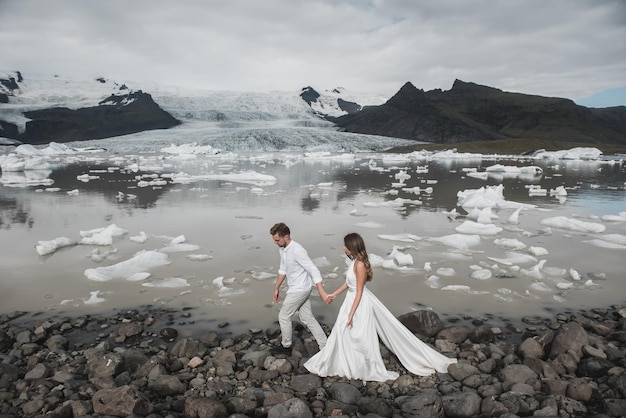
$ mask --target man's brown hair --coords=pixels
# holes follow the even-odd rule
[[[271,227],[270,232],[271,235],[273,236],[277,234],[278,234],[279,237],[283,237],[287,235],[290,235],[290,230],[288,226],[284,223],[280,222],[281,223],[277,223]]]

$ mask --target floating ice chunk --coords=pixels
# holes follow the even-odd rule
[[[440,287],[439,277],[435,275],[430,275],[432,276],[427,277],[425,281],[426,284],[431,288],[435,288],[435,289]]]
[[[505,248],[513,250],[522,250],[528,247],[526,245],[520,241],[516,239],[504,238],[494,239],[494,245]]]
[[[564,229],[586,233],[601,233],[605,231],[605,226],[599,223],[587,222],[576,219],[570,218],[563,216],[554,217],[543,219],[540,223],[543,225],[551,227]]]
[[[369,256],[369,260],[372,267],[382,267],[383,264],[385,260],[384,258],[375,254],[371,254],[370,252]]]
[[[401,198],[397,198],[391,201],[381,202],[365,202],[363,205],[367,207],[391,207],[396,208],[401,207],[405,205],[413,205],[417,206],[422,205],[422,202],[418,200],[407,199]]]
[[[78,180],[85,183],[90,181],[91,180],[99,179],[100,177],[96,175],[90,175],[86,173],[87,174],[84,174],[77,176],[77,180]]]
[[[80,231],[80,235],[83,237],[80,241],[80,244],[87,245],[100,245],[102,246],[111,245],[113,241],[113,237],[121,236],[128,233],[127,231],[121,228],[114,224],[112,224],[104,228],[99,228],[91,230],[85,231]]]
[[[443,211],[441,212],[449,218],[454,220],[455,219],[459,216],[459,214],[456,209],[457,208],[454,208],[450,211]]]
[[[440,237],[429,238],[429,240],[441,243],[448,246],[459,249],[464,249],[480,244],[481,239],[479,235],[455,234],[452,234]]]
[[[195,251],[201,248],[200,247],[200,246],[195,244],[179,243],[175,244],[170,244],[160,249],[160,251],[165,253],[186,252]]]
[[[542,292],[550,292],[554,291],[543,282],[541,281],[537,281],[539,282],[533,282],[530,286],[531,289]]]
[[[468,293],[471,289],[469,286],[463,285],[447,285],[443,287],[440,289],[442,290],[452,291]]]
[[[70,239],[66,237],[59,237],[52,240],[46,241],[38,241],[38,245],[35,246],[37,253],[42,256],[54,253],[59,249],[64,247],[76,245],[76,241]]]
[[[480,269],[474,271],[470,274],[470,278],[478,280],[487,280],[491,278],[492,276],[492,272],[488,269]]]
[[[456,232],[465,234],[488,235],[495,235],[501,232],[503,229],[493,224],[483,224],[467,220],[463,223],[455,228]]]
[[[544,256],[549,254],[548,250],[542,247],[535,246],[531,246],[528,250],[533,256],[538,257]]]
[[[522,209],[522,207],[518,207],[511,215],[508,219],[508,223],[514,224],[518,224],[519,222],[519,215]]]
[[[411,175],[407,174],[406,171],[402,170],[401,170],[393,176],[393,177],[401,183],[405,183],[405,181],[411,178]]]
[[[230,296],[235,295],[242,294],[246,293],[246,289],[234,289],[223,284],[226,283],[233,283],[235,278],[225,279],[223,277],[219,277],[213,280],[213,285],[218,288],[218,294],[223,297],[224,296]]]
[[[144,243],[146,242],[148,237],[144,231],[140,231],[139,235],[134,236],[130,236],[130,240],[137,243]]]
[[[147,270],[157,267],[169,264],[168,255],[158,251],[140,251],[132,258],[110,266],[86,269],[84,273],[89,280],[100,281],[108,281],[114,279],[124,279],[129,280],[137,274],[149,274]]]
[[[328,259],[328,258],[324,256],[322,256],[312,259],[312,261],[316,267],[321,268],[330,266],[331,264]]]
[[[626,249],[626,245],[616,243],[607,241],[600,239],[594,239],[590,240],[586,240],[582,242],[587,243],[588,243],[601,248],[610,249],[617,249],[622,250]]]
[[[148,287],[165,288],[172,288],[189,287],[190,285],[186,279],[178,277],[174,277],[172,278],[168,278],[157,281],[153,281],[147,282],[142,283],[142,286]]]
[[[256,271],[252,273],[252,277],[257,280],[265,280],[273,278],[276,278],[276,273],[272,273],[259,271]]]
[[[542,260],[534,266],[529,269],[521,269],[520,272],[525,275],[531,277],[535,278],[540,280],[544,278],[542,271],[544,265],[546,261],[547,260]]]
[[[422,189],[420,187],[416,186],[416,187],[409,188],[405,187],[401,190],[408,193],[419,194],[422,192],[429,194],[433,194],[433,188],[429,187]]]
[[[432,270],[432,267],[430,262],[425,262],[424,267],[423,266],[424,271],[429,272],[433,271]]]
[[[190,254],[186,256],[187,259],[193,261],[203,261],[213,259],[213,256],[206,254]]]
[[[171,239],[170,244],[173,245],[182,243],[186,241],[185,235],[182,235],[182,234],[178,236]]]
[[[581,281],[582,279],[578,271],[572,268],[569,271],[571,278],[576,281]]]
[[[479,172],[473,171],[467,173],[467,176],[470,177],[482,180],[488,180],[489,177],[489,173],[487,172]]]
[[[436,273],[441,276],[449,276],[447,277],[454,276],[456,273],[456,271],[452,268],[441,267],[436,270]]]
[[[458,204],[464,208],[477,208],[481,209],[487,207],[495,207],[504,201],[503,192],[503,185],[499,185],[494,187],[485,187],[475,190],[469,190],[459,191],[457,194]]]
[[[490,207],[482,208],[483,209],[474,208],[467,214],[467,218],[473,221],[483,224],[488,224],[492,222],[492,220],[495,216],[493,215]]]
[[[559,277],[563,277],[566,275],[567,271],[566,269],[558,267],[544,267],[542,271],[546,274],[552,276]]]
[[[564,186],[559,186],[554,189],[551,189],[550,191],[550,195],[560,197],[567,196],[567,192]]]
[[[375,222],[371,221],[373,222],[363,222],[355,224],[355,226],[365,228],[373,229],[384,228],[385,226],[386,225],[379,223]]]
[[[605,241],[623,245],[626,245],[626,236],[621,234],[604,234],[606,235],[601,235],[599,238]]]
[[[90,291],[90,296],[86,301],[85,299],[84,304],[89,305],[91,305],[101,303],[106,301],[106,299],[102,298],[99,297],[99,295],[100,291],[92,291],[91,293]]]
[[[100,249],[96,248],[89,253],[88,258],[97,263],[99,263],[110,257],[111,255],[116,253],[118,249],[114,249],[109,251],[101,251]]]
[[[538,158],[560,160],[596,160],[600,158],[602,154],[602,151],[596,148],[592,147],[576,147],[568,150],[548,151],[542,151],[535,154],[535,157]]]
[[[621,222],[626,221],[626,218],[623,217],[618,215],[603,215],[601,218],[602,221],[609,222]]]
[[[363,216],[367,216],[367,214],[366,212],[362,212],[356,209],[353,209],[350,213],[351,216],[356,216],[360,217]]]
[[[405,234],[380,234],[376,236],[380,239],[394,241],[409,242],[413,242],[421,240],[422,238],[416,235],[407,233],[403,233]]]
[[[393,248],[392,252],[390,253],[389,258],[393,259],[400,266],[408,266],[413,265],[414,261],[412,256],[409,254],[407,254],[400,252],[397,248]]]
[[[574,283],[570,282],[558,282],[556,285],[556,287],[560,290],[568,290],[574,287]]]
[[[70,190],[66,192],[67,194],[71,196],[75,196],[79,194],[79,190],[77,189],[72,189],[74,190]]]
[[[185,173],[179,173],[172,175],[171,180],[175,183],[189,183],[207,180],[217,180],[234,182],[255,185],[260,187],[265,186],[271,186],[275,184],[277,180],[274,176],[259,173],[252,171],[245,171],[247,172],[224,174],[212,174],[192,176]]]

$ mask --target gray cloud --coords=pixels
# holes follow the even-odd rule
[[[0,54],[5,70],[84,77],[102,76],[135,85],[147,82],[220,90],[247,90],[260,91],[298,89],[306,85],[322,89],[342,86],[355,91],[380,93],[390,97],[408,80],[422,89],[449,89],[456,78],[512,91],[577,99],[605,89],[625,86],[626,3],[621,0],[523,0],[500,1],[484,0],[445,0],[434,2],[417,2],[413,0],[240,0],[217,2],[194,0],[179,2],[160,0],[106,1],[60,0],[54,2],[31,0],[1,0],[0,8]]]

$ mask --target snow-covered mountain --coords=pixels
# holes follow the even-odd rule
[[[180,126],[164,130],[137,132],[123,137],[127,139],[139,138],[143,150],[150,138],[157,142],[172,142],[192,141],[199,144],[210,144],[226,150],[305,150],[309,149],[334,151],[348,149],[381,150],[408,142],[390,138],[340,132],[329,119],[354,111],[365,106],[381,104],[386,100],[379,95],[354,93],[342,88],[324,90],[312,101],[310,93],[315,90],[309,86],[299,91],[248,92],[232,91],[212,91],[197,89],[187,89],[165,85],[122,83],[102,78],[91,80],[77,80],[63,77],[0,71],[0,79],[8,82],[0,84],[0,94],[6,94],[8,103],[0,103],[0,127],[3,122],[15,124],[22,133],[29,119],[25,112],[54,108],[82,109],[110,103],[111,94],[117,96],[139,91],[147,92],[160,108],[181,122]]]

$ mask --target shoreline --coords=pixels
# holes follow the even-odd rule
[[[290,354],[274,355],[272,349],[281,337],[277,323],[237,334],[227,322],[214,322],[209,330],[194,320],[192,311],[146,306],[103,314],[71,317],[43,312],[17,312],[0,316],[0,416],[67,417],[75,416],[224,417],[307,417],[375,415],[388,417],[499,416],[622,416],[626,408],[626,303],[607,307],[559,312],[553,318],[525,317],[508,321],[508,327],[495,326],[491,316],[440,319],[436,312],[428,310],[414,311],[398,317],[414,333],[442,353],[459,359],[446,373],[423,377],[411,375],[383,345],[383,358],[388,368],[401,374],[394,382],[363,382],[335,377],[320,378],[307,372],[301,364],[318,349],[308,330],[294,322],[294,348]],[[330,333],[330,324],[322,323],[325,330]]]

